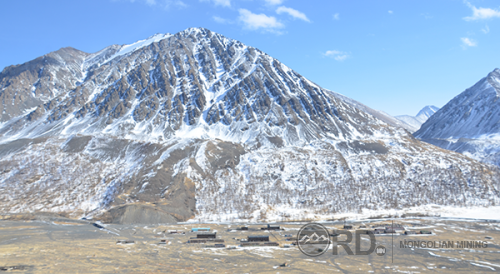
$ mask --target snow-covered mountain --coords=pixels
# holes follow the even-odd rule
[[[37,106],[26,115],[11,119],[0,131],[6,136],[31,138],[48,133],[52,136],[78,134],[104,134],[136,140],[168,140],[173,137],[188,137],[217,138],[228,141],[269,143],[278,137],[280,144],[305,144],[313,140],[329,137],[347,139],[369,135],[380,126],[380,121],[371,119],[364,110],[360,112],[353,101],[321,88],[259,50],[203,29],[191,29],[174,35],[157,35],[130,45],[109,47],[95,54],[78,54],[87,58],[74,60],[74,67],[80,68],[64,77],[53,76],[50,81],[57,83],[64,81],[69,91],[63,94],[53,93],[55,98]],[[36,89],[40,82],[32,79],[31,95],[28,91],[24,96],[33,100],[38,99]],[[378,111],[379,118],[389,123],[395,122]],[[12,117],[26,108],[13,112],[6,109],[6,117]],[[61,60],[60,67],[68,66]],[[50,74],[50,69],[40,68]],[[29,82],[24,88],[29,91]]]
[[[263,219],[285,212],[299,211],[322,215],[371,209],[398,208],[432,203],[462,206],[473,205],[489,206],[499,203],[499,172],[455,152],[446,151],[417,140],[400,126],[400,121],[344,96],[322,88],[275,59],[257,49],[202,28],[191,28],[176,34],[158,34],[130,45],[113,45],[93,54],[65,48],[22,65],[7,67],[0,75],[3,121],[0,126],[0,211],[13,212],[42,210],[64,212],[77,216],[89,215],[116,222],[164,222],[225,215],[241,218]]]
[[[447,149],[463,153],[473,158],[489,163],[500,165],[500,70],[496,69],[483,78],[477,83],[454,98],[425,122],[420,129],[415,134],[415,136],[425,141]]]
[[[412,132],[412,133],[418,130],[425,121],[437,111],[439,110],[439,108],[435,106],[431,106],[429,105],[420,110],[416,116],[404,115],[395,116],[397,119],[407,124],[406,128]]]

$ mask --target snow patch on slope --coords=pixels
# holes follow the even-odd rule
[[[171,34],[156,34],[144,40],[141,40],[136,42],[132,44],[122,46],[122,48],[109,59],[113,59],[119,56],[128,54],[141,48],[148,46],[153,43],[157,42],[172,36]]]

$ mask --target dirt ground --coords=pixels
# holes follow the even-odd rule
[[[387,254],[380,256],[374,253],[369,255],[349,255],[339,246],[339,255],[334,255],[331,249],[319,257],[309,257],[301,253],[297,247],[283,247],[292,243],[285,235],[296,235],[303,223],[289,223],[279,224],[285,230],[269,232],[259,230],[265,224],[197,224],[155,225],[104,225],[104,229],[93,226],[91,222],[48,218],[50,219],[21,221],[0,220],[0,270],[15,273],[368,273],[420,273],[437,271],[447,273],[500,272],[500,222],[477,220],[428,218],[418,219],[395,219],[395,223],[402,224],[408,231],[432,230],[432,235],[407,236],[403,235],[376,235],[376,245],[385,246]],[[196,233],[189,232],[195,227],[208,227],[213,231],[217,231],[217,238],[224,239],[225,248],[207,248],[205,244],[186,244],[190,237],[195,237]],[[474,241],[485,242],[483,246],[474,248],[450,247],[403,248],[400,240],[433,242],[452,241]],[[249,235],[266,235],[273,241],[279,242],[280,247],[240,247],[238,239],[245,238]],[[368,220],[349,223],[356,229],[364,224],[368,229],[385,224],[391,224],[392,220]],[[330,230],[341,229],[344,223],[339,221],[322,224]],[[361,250],[367,250],[369,242],[366,237],[361,237]],[[169,229],[181,231],[186,234],[168,234]],[[249,231],[234,230],[244,225],[249,227]],[[116,241],[135,241],[125,245]],[[354,252],[355,244],[351,242],[350,247]],[[160,244],[161,240],[165,240],[166,244]],[[286,263],[285,267],[279,266]]]

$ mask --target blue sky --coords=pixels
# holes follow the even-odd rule
[[[0,22],[1,26],[0,45],[0,69],[10,65],[23,63],[63,47],[70,46],[86,52],[95,52],[112,44],[129,44],[157,33],[175,33],[190,27],[204,27],[262,50],[323,87],[344,94],[365,104],[393,115],[409,114],[414,115],[426,104],[440,107],[500,65],[500,1],[496,0],[359,0],[355,1],[335,0],[322,1],[282,0],[111,0],[18,1],[0,1]]]

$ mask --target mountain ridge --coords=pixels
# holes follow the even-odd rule
[[[332,134],[339,136],[353,130],[342,128],[343,124],[338,124],[338,111],[333,107],[331,99],[325,94],[332,94],[351,105],[368,109],[366,106],[333,92],[325,90],[286,67],[269,56],[251,47],[247,47],[237,41],[224,38],[216,33],[215,38],[210,41],[211,45],[220,42],[227,45],[234,43],[234,47],[229,48],[230,56],[237,53],[238,48],[243,49],[244,53],[240,51],[239,55],[252,53],[259,63],[251,68],[245,68],[245,64],[241,64],[237,67],[233,64],[234,74],[221,80],[216,78],[228,75],[227,72],[220,75],[213,73],[203,80],[206,73],[202,73],[200,78],[192,74],[194,89],[196,100],[186,105],[182,102],[187,96],[180,96],[174,86],[171,78],[169,83],[160,78],[166,84],[167,94],[169,87],[173,91],[171,102],[161,102],[161,96],[156,95],[160,100],[155,99],[152,93],[160,87],[149,83],[142,87],[134,86],[136,93],[141,93],[152,98],[147,102],[141,100],[140,110],[136,107],[133,111],[131,124],[135,124],[157,113],[145,110],[144,106],[148,105],[158,108],[161,103],[177,107],[178,112],[171,114],[181,118],[182,122],[178,123],[172,130],[176,132],[182,125],[191,126],[196,123],[211,126],[215,123],[228,125],[233,123],[234,115],[228,115],[226,106],[218,103],[230,96],[244,99],[237,101],[238,105],[232,105],[230,110],[239,115],[246,114],[238,120],[257,120],[262,123],[262,117],[255,117],[254,113],[263,110],[272,116],[267,118],[268,125],[289,124],[284,128],[290,132],[285,139],[289,143],[293,142],[293,135],[298,135],[300,139],[311,140],[317,138],[311,133],[316,131],[308,127],[321,128],[320,122],[312,120],[325,119],[325,122],[335,123],[335,126],[331,125],[327,128],[336,131]],[[112,124],[114,119],[123,118],[123,114],[130,111],[134,104],[133,100],[123,100],[123,97],[133,95],[124,91],[130,86],[122,76],[122,80],[113,78],[115,87],[118,83],[122,89],[116,91],[123,95],[110,94],[109,90],[96,91],[84,93],[70,98],[72,102],[81,101],[88,102],[79,109],[74,109],[79,106],[74,104],[66,104],[64,112],[53,114],[48,119],[53,122],[65,118],[73,113],[74,118],[85,117],[88,111],[97,108],[93,113],[93,117],[102,117],[105,113],[112,117],[99,122],[99,124]],[[120,49],[112,46],[106,48],[97,55],[91,55],[91,60],[97,59],[97,63],[89,63],[85,67],[91,69],[95,67],[98,71],[101,65],[119,64],[123,55],[114,56]],[[232,85],[233,79],[246,78],[259,79],[262,75],[254,76],[265,71],[266,82],[256,81],[259,88],[264,88],[271,92],[256,94],[260,97],[244,98],[253,86]],[[186,37],[208,31],[204,29],[189,29],[174,35],[165,35],[163,39],[149,44],[144,47],[152,47],[162,41],[167,40],[171,37]],[[375,111],[370,112],[383,121],[393,125],[397,123],[393,118]],[[216,66],[223,70],[231,69],[230,65],[222,59],[222,64],[212,58],[212,72]],[[31,113],[31,117],[47,111],[54,112],[50,104],[40,107]],[[272,92],[278,89],[285,92],[287,103],[276,93]],[[260,100],[259,104],[239,106],[239,104],[250,101]],[[239,127],[244,130],[248,125],[243,121]],[[175,67],[170,67],[169,75],[175,74]],[[178,76],[186,78],[186,72],[179,68],[182,72]],[[275,83],[281,83],[282,77],[287,78],[284,85]],[[82,79],[88,77],[88,72],[82,73]],[[241,70],[247,71],[248,75],[242,75]],[[219,84],[226,79],[225,87]],[[104,81],[104,87],[112,83]],[[233,134],[234,130],[229,131],[225,135]],[[208,84],[214,85],[208,88],[203,86]],[[299,132],[293,132],[301,128],[306,128]],[[94,98],[100,92],[106,93]],[[111,55],[111,59],[101,57]],[[116,70],[107,73],[117,74]],[[225,139],[220,134],[217,138]],[[193,54],[195,49],[187,52]],[[283,117],[281,113],[289,114]],[[196,58],[191,56],[194,63]],[[104,59],[103,64],[98,61]],[[134,55],[133,51],[127,53]],[[188,66],[195,65],[191,62]],[[245,56],[248,62],[249,56]],[[94,72],[90,72],[92,78]],[[105,105],[111,101],[111,105]],[[203,114],[203,120],[199,119]],[[78,92],[79,87],[74,91]],[[141,73],[146,73],[143,69]],[[166,72],[161,72],[162,76]],[[101,81],[106,79],[96,79]],[[119,48],[130,46],[126,45]],[[301,92],[294,95],[297,91]],[[311,92],[315,92],[313,96]],[[364,130],[360,128],[356,130]]]
[[[443,148],[459,152],[477,160],[496,165],[500,165],[500,144],[498,141],[500,133],[500,125],[498,122],[500,118],[499,97],[500,99],[500,70],[497,68],[469,88],[452,99],[427,121],[422,126],[420,130],[415,133],[415,136],[425,141]]]
[[[431,105],[428,105],[423,108],[418,112],[416,116],[404,115],[395,116],[395,118],[401,121],[406,124],[405,127],[413,133],[417,131],[424,122],[438,110],[440,109],[436,107]]]
[[[113,45],[91,55],[77,55],[75,59],[48,65],[44,68],[45,78],[26,80],[3,76],[0,83],[14,82],[10,87],[0,85],[0,96],[15,97],[18,90],[29,91],[24,95],[39,100],[39,105],[9,109],[3,102],[6,120],[0,125],[0,211],[11,212],[42,210],[67,213],[77,217],[94,217],[109,222],[135,222],[184,221],[194,218],[208,219],[223,216],[248,220],[270,219],[282,212],[299,212],[322,215],[371,209],[400,208],[434,203],[460,206],[500,204],[498,188],[500,173],[495,168],[417,140],[394,118],[337,93],[322,88],[262,51],[202,28],[192,28],[172,35],[156,36],[127,45]]]
[[[492,114],[495,117],[500,115],[499,111],[494,111],[498,108],[486,108],[482,105],[493,105],[497,104],[498,97],[500,97],[500,70],[497,68],[470,88],[467,89],[455,97],[434,115],[427,122],[423,124],[421,129],[414,134],[423,138],[427,138],[431,135],[427,133],[439,127],[439,134],[432,134],[433,138],[477,138],[478,136],[500,132],[500,126],[495,123],[491,124],[496,119],[491,119]],[[446,124],[450,124],[449,118],[445,123],[444,115],[451,115],[453,110],[453,118],[456,123],[453,128],[449,128]],[[483,122],[483,127],[478,126]],[[481,117],[489,117],[485,120]],[[489,124],[488,119],[491,121]]]

